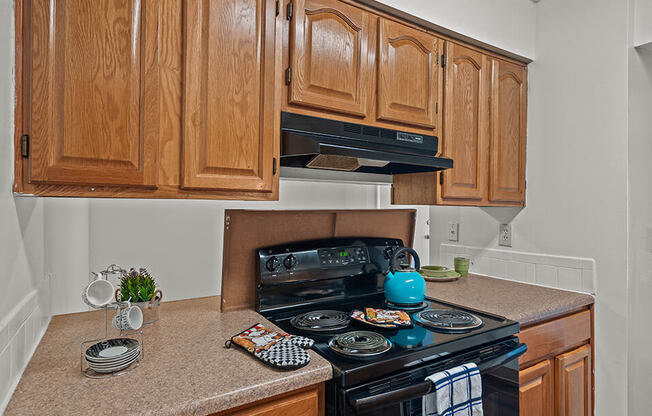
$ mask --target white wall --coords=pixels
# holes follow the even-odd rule
[[[627,292],[627,2],[585,0],[565,1],[542,0],[536,7],[535,61],[530,65],[529,78],[528,148],[527,171],[527,208],[461,208],[431,207],[432,257],[439,258],[438,244],[447,240],[446,226],[449,221],[460,222],[460,245],[497,248],[498,224],[511,221],[513,227],[513,249],[537,253],[595,258],[597,271],[596,340],[596,415],[625,415],[627,410],[627,358],[623,346],[626,338]],[[492,44],[493,39],[482,39]]]
[[[523,0],[427,0],[378,0],[381,2],[457,32],[526,57],[533,58],[535,53],[534,42],[534,30],[536,7],[531,1]]]
[[[90,199],[47,199],[48,221],[55,223],[53,232],[48,232],[47,242],[57,252],[49,270],[54,276],[52,308],[55,314],[86,310],[79,296],[80,290],[88,280],[89,270],[99,271],[114,263],[127,267],[147,267],[158,279],[166,300],[182,299],[220,294],[221,285],[224,209],[325,209],[408,208],[404,206],[390,207],[390,186],[383,185],[309,182],[281,179],[279,202],[272,202]],[[429,261],[430,246],[427,239],[429,211],[428,207],[418,207],[415,246],[425,262]]]
[[[634,46],[646,45],[652,43],[652,0],[634,0],[634,18],[633,22],[634,26],[634,36],[633,38]]]
[[[33,349],[40,339],[49,321],[49,282],[44,277],[44,230],[43,219],[44,205],[42,199],[32,198],[14,198],[12,193],[13,175],[13,148],[12,141],[14,125],[13,121],[14,101],[14,76],[13,72],[14,44],[13,2],[3,1],[0,5],[0,54],[3,58],[4,64],[0,66],[0,136],[4,139],[0,140],[0,413],[2,413],[10,395],[32,353]]]
[[[652,165],[650,161],[652,154],[652,120],[650,113],[652,106],[652,51],[648,49],[640,51],[630,47],[629,52],[629,228],[629,316],[628,363],[629,415],[636,416],[649,414],[652,404],[650,389],[652,385],[652,358],[650,358],[649,347],[652,343],[652,334],[649,330],[649,323],[647,319],[652,291]]]

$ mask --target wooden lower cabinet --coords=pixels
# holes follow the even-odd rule
[[[323,383],[310,387],[298,390],[226,411],[211,416],[322,416],[324,413]]]
[[[520,371],[519,374],[520,416],[554,416],[553,385],[553,366],[550,359],[539,363]]]
[[[592,318],[593,310],[589,309],[575,314],[530,327],[521,331],[520,340],[528,345],[528,351],[520,360],[519,384],[520,416],[588,416],[593,415],[593,344]]]
[[[560,355],[555,358],[555,376],[556,398],[556,407],[558,416],[587,416],[592,415],[592,371],[591,348],[588,344],[577,349],[564,354]]]

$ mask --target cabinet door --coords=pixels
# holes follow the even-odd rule
[[[573,351],[560,355],[555,358],[556,372],[555,382],[556,390],[556,402],[557,416],[588,416],[592,415],[592,379],[591,348],[588,344]]]
[[[289,86],[289,102],[322,109],[363,117],[368,114],[368,98],[373,64],[369,62],[370,24],[371,14],[337,0],[294,0],[290,45],[290,60],[291,80]]]
[[[273,185],[273,166],[276,150],[274,144],[277,137],[278,121],[274,114],[275,92],[274,84],[275,0],[198,0],[186,2],[183,133],[182,188],[271,192]]]
[[[489,200],[493,202],[523,202],[525,195],[526,125],[526,102],[527,98],[526,81],[527,74],[525,68],[496,58],[493,62],[492,93],[492,130],[490,148]]]
[[[490,70],[487,56],[467,48],[448,41],[446,53],[447,61],[446,65],[444,127],[442,154],[454,160],[454,168],[444,171],[441,194],[443,199],[463,199],[480,201],[486,199],[487,191],[489,136],[489,126]]]
[[[378,104],[377,115],[379,119],[435,129],[438,125],[439,112],[438,108],[441,97],[442,70],[438,64],[442,41],[430,34],[386,19],[381,19],[379,30],[378,89]]]
[[[523,370],[519,371],[519,398],[520,416],[553,416],[554,412],[553,391],[553,382],[552,365],[550,360],[546,360]]]
[[[156,185],[159,105],[158,100],[158,0],[78,0],[74,1],[34,0],[25,4],[32,30],[26,65],[27,91],[25,125],[31,141],[31,152],[28,171],[30,183],[149,186]]]

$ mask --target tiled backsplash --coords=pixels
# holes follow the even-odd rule
[[[492,249],[477,247],[448,244],[440,244],[440,261],[444,266],[453,267],[453,261],[455,256],[463,256],[471,259],[470,272],[485,275],[551,287],[595,294],[595,260],[590,258],[583,258],[540,254],[498,249]]]
[[[8,315],[4,320],[0,321],[0,380],[0,414],[2,414],[28,362],[47,328],[51,317],[50,310],[50,280],[46,278],[40,282],[38,287],[27,295]]]

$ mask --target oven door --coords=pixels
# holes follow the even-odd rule
[[[518,358],[528,350],[526,344],[520,344],[516,336],[498,343],[489,345],[454,356],[388,377],[348,389],[336,388],[334,400],[328,400],[328,414],[342,416],[382,415],[387,416],[422,416],[422,397],[434,391],[434,385],[425,378],[429,375],[464,363],[473,362],[478,366],[482,379],[482,393],[484,416],[519,416]]]

